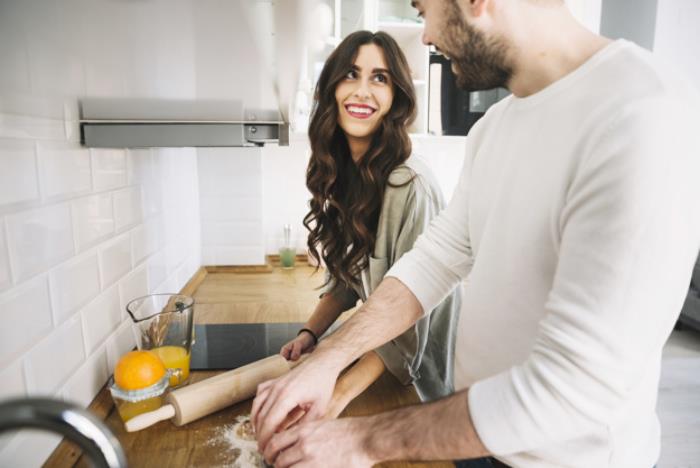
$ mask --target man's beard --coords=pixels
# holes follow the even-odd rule
[[[448,21],[442,36],[444,41],[444,52],[448,54],[456,71],[456,83],[459,88],[468,91],[488,90],[500,87],[506,87],[513,74],[512,68],[507,62],[506,55],[507,47],[501,40],[488,38],[482,33],[466,22],[456,2],[448,0],[445,13]]]

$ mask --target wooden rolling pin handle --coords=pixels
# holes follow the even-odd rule
[[[146,428],[160,421],[172,418],[176,414],[175,409],[172,405],[166,404],[158,409],[150,412],[138,415],[125,422],[125,427],[128,432],[135,432]]]
[[[125,423],[126,431],[132,432],[144,429],[160,421],[171,418],[173,423],[178,426],[185,424],[255,395],[257,384],[280,376],[306,359],[308,355],[301,356],[297,361],[287,361],[280,355],[273,356],[175,390],[167,395],[166,399],[169,403],[156,410],[136,416]]]
[[[310,353],[305,353],[307,354],[303,354],[295,361],[289,360],[287,361],[289,365],[290,369],[293,369],[299,365],[303,362],[309,357]]]

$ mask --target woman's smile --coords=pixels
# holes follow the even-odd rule
[[[366,104],[349,103],[344,106],[348,114],[352,117],[359,119],[367,119],[373,115],[376,111],[376,108]]]

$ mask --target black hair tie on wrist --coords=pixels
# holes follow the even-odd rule
[[[305,332],[309,333],[312,337],[314,341],[314,347],[318,342],[318,338],[316,334],[311,330],[307,328],[303,328],[301,329],[300,329],[297,335],[298,337],[301,333]]]

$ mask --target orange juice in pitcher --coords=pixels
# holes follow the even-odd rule
[[[170,387],[177,387],[187,383],[190,375],[190,359],[194,336],[193,318],[194,312],[194,300],[188,296],[176,294],[153,294],[132,300],[127,306],[127,311],[132,320],[132,327],[138,348],[142,350],[148,350],[159,356],[167,368],[171,370]]]
[[[179,346],[163,346],[152,349],[151,351],[160,357],[167,369],[181,369],[181,375],[172,374],[170,378],[170,386],[175,387],[188,380],[190,367],[190,359],[191,353],[183,347]]]

